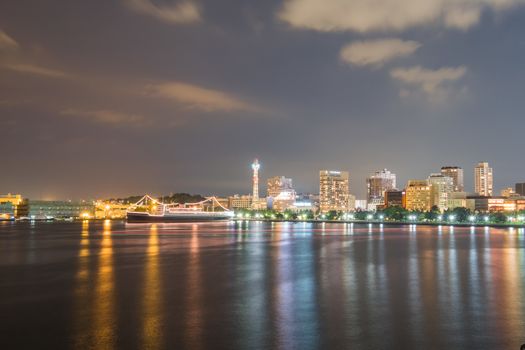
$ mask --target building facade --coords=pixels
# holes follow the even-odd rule
[[[403,190],[399,190],[393,189],[385,192],[385,207],[391,207],[395,206],[400,207],[405,207],[406,205],[405,191]]]
[[[95,206],[92,202],[57,201],[34,200],[29,200],[29,217],[32,219],[49,219],[53,218],[55,219],[78,218],[93,218],[95,213]]]
[[[489,166],[488,162],[480,162],[475,168],[475,193],[479,196],[493,196],[493,169]]]
[[[291,178],[287,178],[283,176],[277,176],[268,179],[267,184],[268,201],[270,204],[271,208],[280,211],[293,207],[294,203],[296,200],[296,193],[293,187]]]
[[[405,190],[406,202],[406,209],[414,211],[430,211],[432,204],[432,191],[431,193],[432,186],[425,180],[409,180],[407,186]]]
[[[464,190],[464,172],[462,168],[457,166],[443,166],[441,169],[441,174],[448,177],[452,178],[453,182],[453,192],[463,192]]]
[[[250,195],[236,195],[228,197],[228,208],[232,210],[241,209],[248,209],[252,208],[252,198],[254,198]]]
[[[320,184],[319,201],[320,213],[326,213],[330,211],[349,211],[349,173],[346,171],[336,171],[322,170],[320,173]]]
[[[24,198],[19,194],[14,195],[9,193],[5,195],[0,195],[0,213],[3,214],[11,216],[15,218],[27,217],[29,210],[28,204],[28,200]]]
[[[441,212],[447,210],[448,206],[448,200],[452,192],[454,192],[454,183],[453,178],[440,174],[431,174],[428,179],[428,183],[431,185],[432,199],[431,206],[437,206]]]
[[[520,195],[521,196],[525,196],[525,183],[516,183],[515,186],[515,190],[516,194]]]
[[[367,195],[368,205],[376,206],[380,206],[385,204],[385,192],[396,188],[396,175],[392,173],[386,169],[382,169],[384,170],[373,172],[367,179]]]

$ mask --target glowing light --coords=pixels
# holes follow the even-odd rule
[[[384,220],[384,215],[380,215],[379,218],[380,220]]]
[[[367,216],[367,220],[372,220],[373,219],[373,215],[369,214]]]
[[[472,216],[469,216],[469,221],[473,222],[476,221],[476,217],[474,215],[470,215]]]
[[[81,213],[81,218],[85,219],[89,219],[90,218],[90,214],[88,212],[85,212]]]
[[[443,216],[441,215],[440,214],[437,218],[438,221],[442,221],[443,220]]]
[[[456,220],[455,215],[450,215],[449,217],[449,221],[451,221],[451,222],[455,220],[455,218]]]
[[[488,222],[490,220],[489,216],[485,216],[484,219],[485,222]]]

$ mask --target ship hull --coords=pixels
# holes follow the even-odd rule
[[[174,214],[154,215],[147,213],[139,213],[135,212],[133,213],[129,212],[127,215],[127,221],[130,222],[192,222],[215,221],[221,221],[233,219],[230,215],[222,215],[196,214]]]

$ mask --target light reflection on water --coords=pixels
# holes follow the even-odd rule
[[[14,334],[13,343],[55,348],[67,347],[109,349],[129,344],[146,349],[174,348],[181,349],[264,349],[271,348],[318,349],[322,348],[383,349],[517,349],[525,340],[525,304],[523,291],[525,278],[524,230],[459,227],[394,226],[382,225],[242,222],[195,224],[128,224],[107,221],[102,223],[86,221],[79,223],[14,226],[0,233],[0,265],[7,274],[2,280],[0,312],[11,316],[8,323],[0,320],[0,326]],[[43,313],[51,302],[57,313]],[[44,323],[49,328],[47,337],[39,330]],[[22,329],[26,336],[17,338]]]

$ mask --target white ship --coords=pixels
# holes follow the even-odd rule
[[[226,208],[213,197],[208,198],[202,202],[181,204],[176,203],[170,204],[161,203],[148,195],[146,195],[127,211],[127,220],[130,222],[195,222],[221,220],[228,220],[233,218],[234,212]]]

